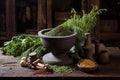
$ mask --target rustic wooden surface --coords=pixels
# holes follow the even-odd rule
[[[110,54],[110,62],[108,64],[102,65],[100,63],[99,68],[99,70],[98,70],[93,73],[86,73],[81,71],[77,71],[73,73],[67,74],[59,74],[55,73],[47,75],[40,74],[34,75],[33,72],[34,70],[26,68],[21,67],[19,64],[19,60],[16,58],[12,56],[8,56],[4,55],[1,53],[0,54],[0,77],[63,77],[61,78],[68,77],[81,77],[81,78],[85,77],[90,78],[97,77],[101,78],[102,77],[110,78],[109,77],[119,78],[120,76],[120,63],[119,65],[120,59],[120,49],[118,47],[114,48],[109,47],[108,50],[109,48]],[[118,78],[117,80],[119,80]]]

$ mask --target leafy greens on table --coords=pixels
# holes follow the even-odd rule
[[[21,57],[19,58],[24,57],[28,57],[29,53],[32,52],[36,52],[37,53],[37,57],[42,57],[44,53],[48,52],[47,51],[42,45],[40,39],[40,37],[36,35],[24,34],[20,34],[22,35],[14,36],[12,37],[11,41],[8,41],[4,43],[4,47],[2,49],[4,53],[4,54],[9,55],[11,55],[15,57]]]

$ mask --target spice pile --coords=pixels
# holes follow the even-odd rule
[[[79,66],[82,68],[92,68],[96,67],[96,62],[92,60],[88,59],[84,59],[79,62]]]
[[[52,30],[45,33],[45,35],[50,36],[65,36],[73,34],[74,33],[70,31],[70,30],[60,26],[53,28]]]

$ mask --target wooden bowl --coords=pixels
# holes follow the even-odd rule
[[[79,61],[77,64],[77,66],[81,71],[88,72],[92,72],[97,70],[98,69],[98,65],[94,60],[95,64],[96,65],[89,67],[84,67],[80,66],[80,64],[82,61],[83,60]],[[92,59],[92,61],[93,61],[93,60]]]

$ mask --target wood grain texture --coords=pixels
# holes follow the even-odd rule
[[[48,75],[36,74],[38,75],[33,75],[33,70],[26,68],[24,68],[19,65],[19,61],[18,59],[11,56],[7,56],[2,54],[1,52],[0,54],[0,77],[42,77],[40,78],[45,77],[58,77],[63,78],[70,77],[68,78],[73,77],[86,78],[90,79],[88,78],[94,78],[92,79],[97,78],[97,79],[102,78],[111,78],[112,76],[113,80],[120,78],[120,63],[119,65],[120,58],[119,60],[120,56],[120,49],[115,47],[116,48],[110,47],[108,47],[109,52],[110,51],[109,55],[110,53],[110,61],[109,63],[104,65],[100,64],[99,65],[99,70],[96,71],[92,73],[86,73],[82,71],[79,71],[81,70],[68,74],[61,74],[55,73]]]

